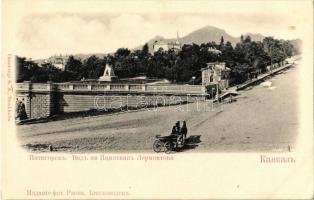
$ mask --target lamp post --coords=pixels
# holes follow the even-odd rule
[[[214,92],[215,88],[212,88],[212,102],[211,105],[213,111],[214,109]]]
[[[154,91],[155,105],[155,110],[156,110],[158,106],[157,99],[157,89],[158,88],[154,87]]]
[[[214,97],[214,92],[215,88],[212,88],[212,96],[211,94],[213,100]]]
[[[217,100],[219,103],[219,82],[221,81],[217,81],[217,89],[216,94]]]
[[[194,86],[194,82],[196,78],[195,76],[192,76],[193,84]]]

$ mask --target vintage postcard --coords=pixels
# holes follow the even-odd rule
[[[313,1],[273,0],[266,1],[226,0],[221,1],[207,0],[148,0],[67,0],[2,0],[1,132],[1,197],[8,200],[25,199],[313,199]]]

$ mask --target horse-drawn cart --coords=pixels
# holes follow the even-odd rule
[[[158,153],[161,152],[169,153],[174,150],[181,148],[184,146],[184,140],[182,135],[170,135],[166,136],[156,135],[156,138],[153,144],[153,150]]]

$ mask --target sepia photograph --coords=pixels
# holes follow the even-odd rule
[[[215,170],[207,171],[206,166],[223,170],[213,179],[218,180],[218,176],[225,182],[235,176],[223,176],[224,167],[239,160],[238,168],[242,172],[249,171],[260,177],[265,170],[258,175],[258,167],[246,170],[253,155],[255,164],[269,166],[271,171],[287,165],[285,173],[290,173],[302,162],[307,171],[311,169],[313,158],[312,128],[313,66],[313,1],[222,1],[111,1],[63,1],[35,0],[29,1],[5,0],[3,4],[3,59],[5,79],[2,97],[5,101],[6,124],[2,127],[4,150],[3,169],[10,171],[6,177],[12,177],[14,169],[9,166],[25,163],[26,169],[33,166],[30,174],[48,172],[53,180],[48,184],[57,183],[54,176],[66,166],[76,166],[75,173],[84,176],[82,161],[86,163],[86,169],[98,173],[93,168],[100,161],[107,162],[105,169],[130,165],[133,177],[144,167],[143,163],[153,162],[151,170],[172,161],[170,175],[175,166],[182,167],[181,162],[191,163],[180,170],[190,169],[186,179],[192,183],[195,177],[206,175],[198,180],[203,186],[186,193],[179,188],[171,192],[163,186],[159,190],[152,187],[148,190],[138,186],[149,182],[145,177],[141,183],[135,182],[120,190],[125,172],[109,187],[107,182],[105,190],[99,188],[99,180],[93,183],[93,188],[78,187],[79,182],[71,181],[76,187],[76,191],[68,185],[56,191],[53,187],[41,189],[36,177],[33,181],[36,187],[24,185],[18,190],[8,183],[6,199],[20,199],[24,197],[35,199],[90,199],[159,198],[163,199],[184,198],[198,199],[229,198],[301,198],[313,196],[313,190],[306,187],[295,189],[295,193],[282,194],[292,186],[264,186],[260,197],[257,189],[240,191],[240,184],[234,183],[235,191],[224,194],[217,191],[211,194],[204,187],[215,183],[206,183],[205,177],[213,175]],[[197,164],[207,162],[200,171],[194,173],[193,158]],[[313,181],[303,179],[296,179],[312,188]],[[241,155],[240,159],[227,160],[233,155]],[[271,196],[276,187],[285,189]],[[25,157],[14,164],[13,158]],[[19,196],[14,196],[14,191],[22,191]],[[39,163],[44,163],[45,167],[39,170]],[[313,179],[313,173],[309,173],[309,179]],[[174,176],[180,177],[178,170]],[[278,184],[282,183],[280,174]]]
[[[262,27],[257,31],[246,28],[227,26],[229,19],[218,14],[212,16],[208,14],[140,14],[98,15],[62,14],[57,13],[49,15],[30,16],[21,23],[21,30],[17,38],[30,51],[16,55],[16,112],[17,134],[22,146],[31,151],[102,152],[132,151],[157,152],[180,152],[277,151],[293,151],[298,133],[298,79],[302,49],[302,40],[294,35],[295,26],[288,26],[283,33],[274,33],[272,29]],[[208,18],[221,21],[214,26],[208,22]],[[264,16],[253,18],[251,23],[258,23]],[[264,23],[267,27],[271,26],[272,20]],[[148,33],[142,32],[143,27]],[[80,38],[78,43],[74,38]]]

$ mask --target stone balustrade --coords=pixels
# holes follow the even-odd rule
[[[86,83],[82,82],[54,83],[50,82],[46,83],[34,83],[27,81],[28,82],[17,83],[15,87],[17,99],[24,102],[28,118],[31,119],[44,117],[48,117],[52,115],[61,113],[87,111],[95,109],[99,109],[99,104],[105,100],[106,104],[102,106],[106,109],[111,106],[112,103],[116,103],[117,99],[123,100],[120,104],[124,106],[138,107],[141,101],[141,98],[144,98],[148,106],[152,105],[161,100],[170,105],[173,100],[173,98],[178,97],[179,101],[187,101],[189,95],[198,98],[204,98],[205,92],[204,86],[198,85],[189,85],[167,84],[160,85],[146,84],[113,83],[105,82],[96,82]]]
[[[16,90],[19,91],[45,91],[50,92],[48,91],[69,92],[100,92],[123,93],[152,93],[181,94],[202,95],[206,92],[202,85],[183,85],[173,84],[157,85],[143,84],[111,83],[46,83],[38,83],[24,82],[22,83],[17,83]]]

